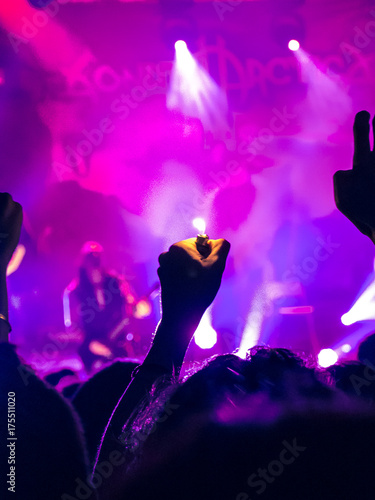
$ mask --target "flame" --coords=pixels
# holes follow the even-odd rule
[[[206,224],[204,219],[199,217],[196,217],[192,222],[193,226],[198,230],[199,234],[205,234],[206,228]]]

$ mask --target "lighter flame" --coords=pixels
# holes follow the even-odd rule
[[[203,218],[197,217],[199,218],[195,218],[192,222],[193,226],[198,230],[199,234],[205,234],[206,228],[206,224]]]

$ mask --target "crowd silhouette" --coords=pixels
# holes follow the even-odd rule
[[[123,359],[110,364],[82,384],[75,382],[60,392],[56,389],[61,378],[73,372],[50,375],[44,382],[17,356],[17,347],[12,344],[6,281],[6,268],[18,243],[22,221],[22,207],[4,192],[0,197],[0,368],[1,464],[3,493],[24,500],[139,500],[144,499],[217,500],[281,499],[373,499],[375,490],[375,376],[374,335],[363,341],[358,352],[358,361],[336,364],[325,370],[317,368],[309,359],[287,349],[257,346],[249,350],[244,360],[232,352],[209,359],[187,375],[181,376],[185,354],[200,320],[219,290],[230,246],[226,239],[208,240],[209,254],[201,255],[194,238],[178,242],[159,257],[158,274],[161,286],[162,318],[157,327],[149,350],[144,360]],[[335,200],[338,208],[358,229],[375,243],[375,151],[370,148],[370,114],[363,110],[356,115],[354,125],[354,157],[352,170],[335,172],[334,180]]]

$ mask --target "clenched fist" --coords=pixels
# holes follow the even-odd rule
[[[207,257],[203,257],[196,248],[195,237],[173,244],[168,251],[160,255],[158,273],[160,279],[163,316],[173,317],[180,316],[184,318],[201,316],[213,301],[219,289],[230,245],[226,240],[222,239],[208,241],[210,252]]]

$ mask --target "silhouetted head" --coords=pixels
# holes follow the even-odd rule
[[[94,241],[87,241],[83,246],[81,250],[82,260],[82,267],[88,270],[96,269],[101,267],[102,263],[103,247],[98,243]]]
[[[372,402],[375,401],[375,371],[369,366],[357,361],[347,362],[333,365],[327,369],[335,386],[339,389],[350,395],[364,398]]]
[[[139,364],[133,360],[118,360],[95,374],[87,381],[83,385],[74,396],[72,403],[80,417],[84,430],[90,462],[92,463],[96,455],[105,428],[118,401],[124,392],[130,381],[132,372]]]
[[[350,498],[372,499],[375,485],[375,433],[373,423],[374,415],[370,415],[354,403],[342,402],[339,396],[333,401],[322,400],[311,405],[307,400],[301,398],[298,406],[292,410],[284,402],[271,400],[256,393],[242,402],[232,401],[215,412],[197,412],[159,439],[155,431],[144,444],[142,461],[137,469],[131,471],[124,480],[122,492],[111,500],[140,500],[146,498],[169,500],[214,500],[218,499],[251,500],[259,495],[268,500],[292,499],[299,500]]]

